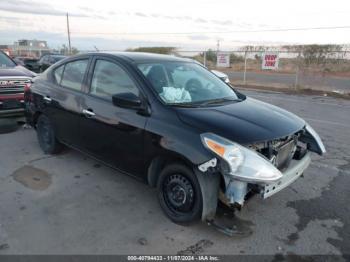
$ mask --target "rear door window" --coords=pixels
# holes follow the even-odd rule
[[[85,60],[79,60],[71,62],[65,64],[65,68],[63,73],[63,77],[61,81],[61,85],[65,87],[70,88],[74,90],[81,91],[82,84],[87,68],[88,63],[88,59],[83,59]]]

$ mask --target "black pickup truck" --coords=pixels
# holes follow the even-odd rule
[[[9,117],[20,118],[24,117],[24,90],[26,86],[31,84],[31,79],[37,75],[33,72],[18,64],[4,53],[5,52],[0,51],[0,118]]]

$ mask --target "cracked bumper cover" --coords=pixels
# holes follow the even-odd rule
[[[310,164],[311,160],[310,152],[308,152],[301,160],[293,161],[289,167],[289,168],[284,171],[283,173],[283,177],[279,180],[278,181],[273,183],[267,184],[263,187],[262,197],[265,199],[273,195],[293,183],[296,179],[300,177]]]
[[[261,194],[264,199],[268,198],[291,184],[302,175],[309,165],[311,161],[310,152],[308,152],[302,159],[298,160],[293,160],[288,169],[284,170],[282,178],[281,178],[276,181],[270,181],[265,183],[259,182],[249,181],[241,181],[233,176],[229,175],[224,175],[226,186],[226,190],[225,195],[230,204],[236,203],[242,206],[245,200],[245,197],[249,190],[248,188],[248,184],[255,184],[259,185]]]

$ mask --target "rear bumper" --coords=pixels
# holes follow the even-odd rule
[[[293,183],[296,179],[300,177],[310,164],[311,160],[310,152],[308,152],[301,160],[293,161],[290,166],[287,170],[283,172],[283,177],[275,183],[264,185],[262,195],[264,199],[265,199],[273,195]]]

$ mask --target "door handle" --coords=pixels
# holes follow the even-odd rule
[[[44,100],[49,103],[53,100],[48,96],[45,96],[44,99]]]
[[[90,109],[85,109],[82,111],[85,116],[87,117],[91,117],[95,116],[95,113]]]

